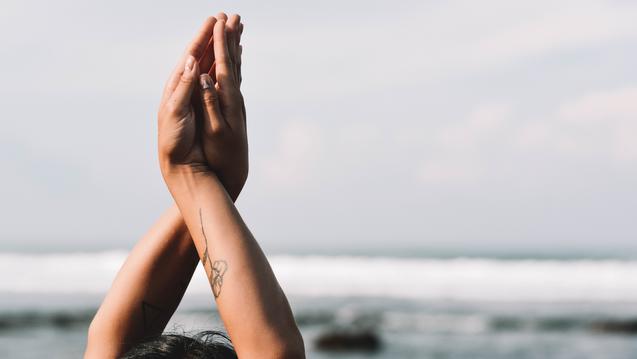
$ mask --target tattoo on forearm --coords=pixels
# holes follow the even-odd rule
[[[223,277],[227,270],[228,266],[226,260],[216,260],[213,265],[211,274],[210,278],[210,282],[212,287],[214,298],[218,298],[221,292],[222,287],[223,283]]]
[[[208,277],[215,298],[219,297],[223,283],[223,277],[227,271],[228,265],[225,260],[217,260],[212,263],[210,257],[208,249],[208,241],[204,229],[202,211],[200,207],[199,212],[201,229],[205,244],[205,248],[201,260]],[[207,269],[205,264],[209,263],[210,268],[209,272]]]
[[[205,247],[203,255],[201,259],[204,269],[206,269],[206,264],[209,260],[208,246],[208,242],[204,229],[202,215],[202,211],[200,207],[199,212],[201,229],[203,237],[204,237]]]
[[[158,322],[161,318],[163,314],[162,309],[144,300],[143,300],[141,305],[143,326],[144,330],[148,330],[157,329],[156,326]]]

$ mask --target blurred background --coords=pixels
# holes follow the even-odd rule
[[[0,358],[77,357],[83,352],[86,328],[128,250],[172,201],[158,170],[156,152],[156,112],[162,87],[175,62],[206,16],[222,11],[241,13],[245,25],[243,70],[251,155],[251,174],[237,206],[269,257],[290,300],[303,333],[310,358],[632,358],[637,357],[637,241],[635,215],[637,211],[637,3],[630,1],[422,1],[148,1],[3,0],[0,4],[0,107],[2,111],[0,142]],[[198,272],[169,330],[193,331],[220,326],[203,272]]]

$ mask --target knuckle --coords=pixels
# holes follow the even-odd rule
[[[165,109],[168,114],[172,116],[181,117],[185,115],[186,114],[186,110],[183,106],[179,106],[178,104],[173,101],[170,101],[166,104]]]
[[[170,102],[167,102],[164,108],[167,113],[172,115],[179,111],[177,107],[173,101],[168,101]]]
[[[204,105],[212,107],[216,106],[218,99],[217,94],[214,92],[210,90],[205,90],[204,93],[202,101]]]
[[[227,79],[229,76],[229,72],[224,68],[218,68],[216,73],[218,82],[220,82]]]
[[[217,71],[224,71],[223,68],[228,67],[232,66],[231,65],[230,59],[226,58],[222,58],[218,59],[218,64]]]
[[[188,75],[185,74],[181,76],[180,81],[182,83],[185,85],[191,85],[193,82],[195,77]]]
[[[218,123],[216,124],[214,123],[209,124],[211,125],[205,126],[204,132],[207,137],[214,140],[217,140],[223,137],[225,132],[224,128]]]

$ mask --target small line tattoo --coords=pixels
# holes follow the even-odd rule
[[[199,212],[201,229],[205,244],[205,249],[201,260],[205,270],[206,267],[206,263],[209,262],[208,243],[206,235],[204,229],[202,215],[202,211],[200,207]]]
[[[223,283],[223,277],[227,270],[228,266],[226,260],[217,260],[213,263],[211,277],[210,279],[214,297],[218,298],[221,292],[222,287]]]
[[[162,314],[162,309],[146,301],[142,301],[141,307],[142,313],[143,326],[145,330],[149,330],[153,329],[161,318]]]
[[[215,298],[219,297],[223,283],[223,278],[228,268],[227,262],[224,260],[217,260],[212,263],[210,257],[208,249],[208,241],[205,232],[203,222],[202,210],[200,207],[199,212],[201,229],[205,244],[205,248],[201,260],[205,270],[207,269],[206,264],[208,263],[210,267],[210,271],[207,271],[209,281],[212,288],[213,294]]]

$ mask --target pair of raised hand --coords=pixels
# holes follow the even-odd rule
[[[243,97],[240,91],[242,47],[240,43],[243,26],[239,15],[233,15],[228,18],[223,12],[214,17],[208,18],[186,50],[169,79],[164,90],[158,114],[159,130],[159,157],[162,173],[165,177],[186,167],[190,170],[214,172],[233,200],[237,198],[247,178],[248,172],[248,155],[246,125],[246,115]]]
[[[228,17],[224,13],[208,18],[186,50],[166,84],[159,111],[159,157],[162,174],[177,206],[170,208],[138,243],[129,255],[91,324],[85,358],[117,358],[129,350],[134,353],[138,344],[145,350],[149,348],[143,339],[160,335],[180,302],[200,258],[208,278],[221,317],[240,358],[304,358],[304,344],[286,297],[258,243],[247,227],[233,203],[246,181],[248,170],[248,158],[245,109],[241,92],[241,49],[240,40],[243,26],[238,15]]]

